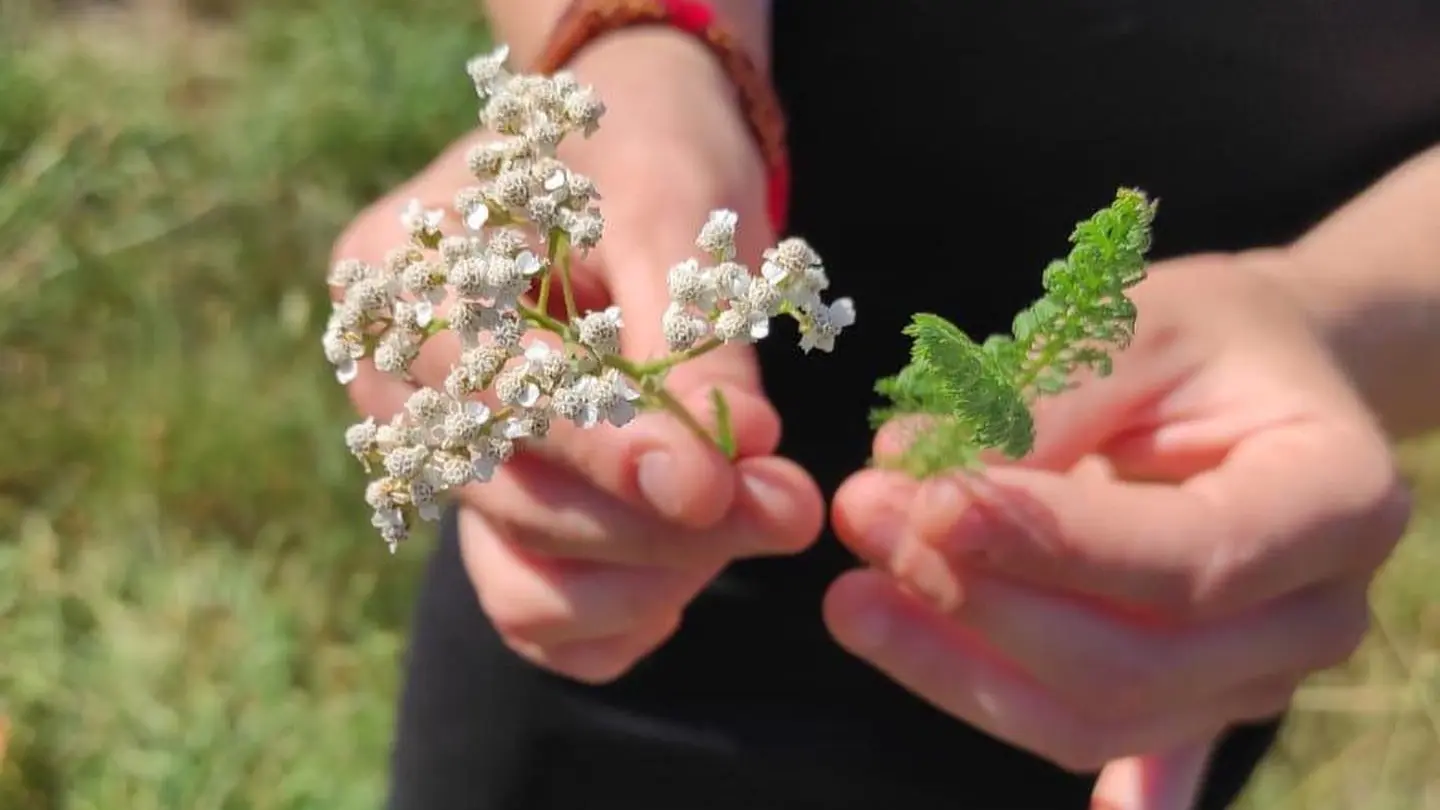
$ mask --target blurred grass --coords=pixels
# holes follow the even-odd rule
[[[0,727],[10,729],[0,769],[0,810],[287,810],[380,806],[401,636],[419,556],[414,549],[393,560],[378,547],[356,502],[360,478],[334,437],[349,410],[320,359],[316,335],[327,307],[319,280],[332,238],[358,208],[416,169],[473,121],[474,102],[460,68],[486,41],[472,0],[138,0],[122,13],[114,5],[0,0],[0,694]],[[1377,590],[1377,633],[1351,667],[1320,677],[1302,696],[1287,738],[1251,791],[1250,807],[1324,810],[1440,808],[1440,463],[1440,443],[1406,454],[1428,508]]]
[[[348,409],[316,358],[316,334],[328,306],[319,279],[334,235],[359,207],[418,168],[475,119],[462,64],[486,42],[472,0],[251,0],[239,11],[211,2],[205,18],[188,21],[159,2],[122,15],[100,5],[53,18],[48,5],[0,0],[0,431],[0,709],[12,735],[0,779],[0,810],[380,807],[401,636],[419,555],[390,559],[354,507],[360,479],[333,437]]]

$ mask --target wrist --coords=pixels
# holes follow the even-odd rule
[[[1360,273],[1356,267],[1338,266],[1303,243],[1262,252],[1268,257],[1255,266],[1280,286],[1312,324],[1313,331],[1392,437],[1402,440],[1440,427],[1432,401],[1440,385],[1440,376],[1426,371],[1440,364],[1440,299],[1412,288],[1386,283],[1382,273]]]
[[[754,57],[757,52],[768,54],[770,0],[573,0],[559,19],[531,70],[545,75],[570,66],[578,73],[588,73],[587,65],[606,66],[620,78],[606,92],[625,87],[631,95],[640,88],[656,102],[667,95],[673,96],[677,84],[694,89],[679,106],[693,116],[720,107],[741,120],[764,168],[767,213],[776,231],[783,230],[788,206],[790,179],[783,112],[767,71]],[[714,104],[713,92],[719,85],[728,90],[728,103]]]
[[[626,163],[628,157],[642,175],[653,169],[675,180],[675,166],[734,169],[739,175],[761,176],[765,159],[750,131],[733,83],[703,43],[681,31],[653,26],[611,32],[584,49],[566,66],[584,83],[593,85],[606,103],[609,134],[598,132],[594,150],[604,152],[604,162]],[[577,148],[589,149],[582,141]]]
[[[574,72],[588,83],[594,83],[605,97],[650,91],[663,86],[683,88],[687,93],[701,93],[696,103],[712,103],[712,96],[722,100],[727,107],[735,107],[734,88],[719,62],[702,41],[684,31],[663,26],[638,26],[605,33],[583,47],[563,68]]]

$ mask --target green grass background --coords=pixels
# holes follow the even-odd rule
[[[137,0],[127,4],[0,0],[0,713],[9,729],[0,770],[0,810],[356,810],[380,805],[403,628],[422,549],[391,558],[375,540],[357,501],[361,479],[336,438],[350,411],[323,365],[316,338],[327,308],[320,282],[331,240],[358,208],[413,171],[473,122],[474,102],[460,67],[486,40],[473,0]],[[1376,632],[1351,665],[1319,677],[1301,695],[1285,740],[1251,790],[1251,808],[1402,810],[1440,806],[1440,471],[1440,444],[1406,448],[1423,510],[1376,592]]]

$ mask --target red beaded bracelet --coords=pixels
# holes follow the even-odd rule
[[[751,133],[761,152],[767,172],[767,202],[770,221],[777,233],[783,232],[787,219],[790,190],[790,169],[785,137],[785,124],[780,102],[770,81],[756,66],[717,17],[711,5],[697,0],[573,0],[559,19],[533,69],[535,73],[550,74],[561,69],[583,48],[605,33],[640,25],[660,25],[672,27],[700,39],[716,57],[737,90],[738,101]]]

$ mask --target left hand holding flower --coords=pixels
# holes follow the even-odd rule
[[[1020,464],[991,464],[981,475],[950,475],[919,483],[893,472],[867,470],[854,475],[835,497],[833,522],[841,539],[873,567],[840,577],[826,597],[825,618],[838,642],[944,712],[1076,772],[1101,771],[1095,805],[1130,810],[1183,810],[1192,804],[1211,742],[1231,724],[1281,714],[1303,677],[1348,659],[1368,627],[1367,587],[1408,524],[1409,502],[1382,431],[1275,269],[1294,259],[1276,252],[1187,258],[1158,264],[1133,294],[1140,316],[1134,345],[1116,355],[1114,374],[1037,405],[1037,449]]]

